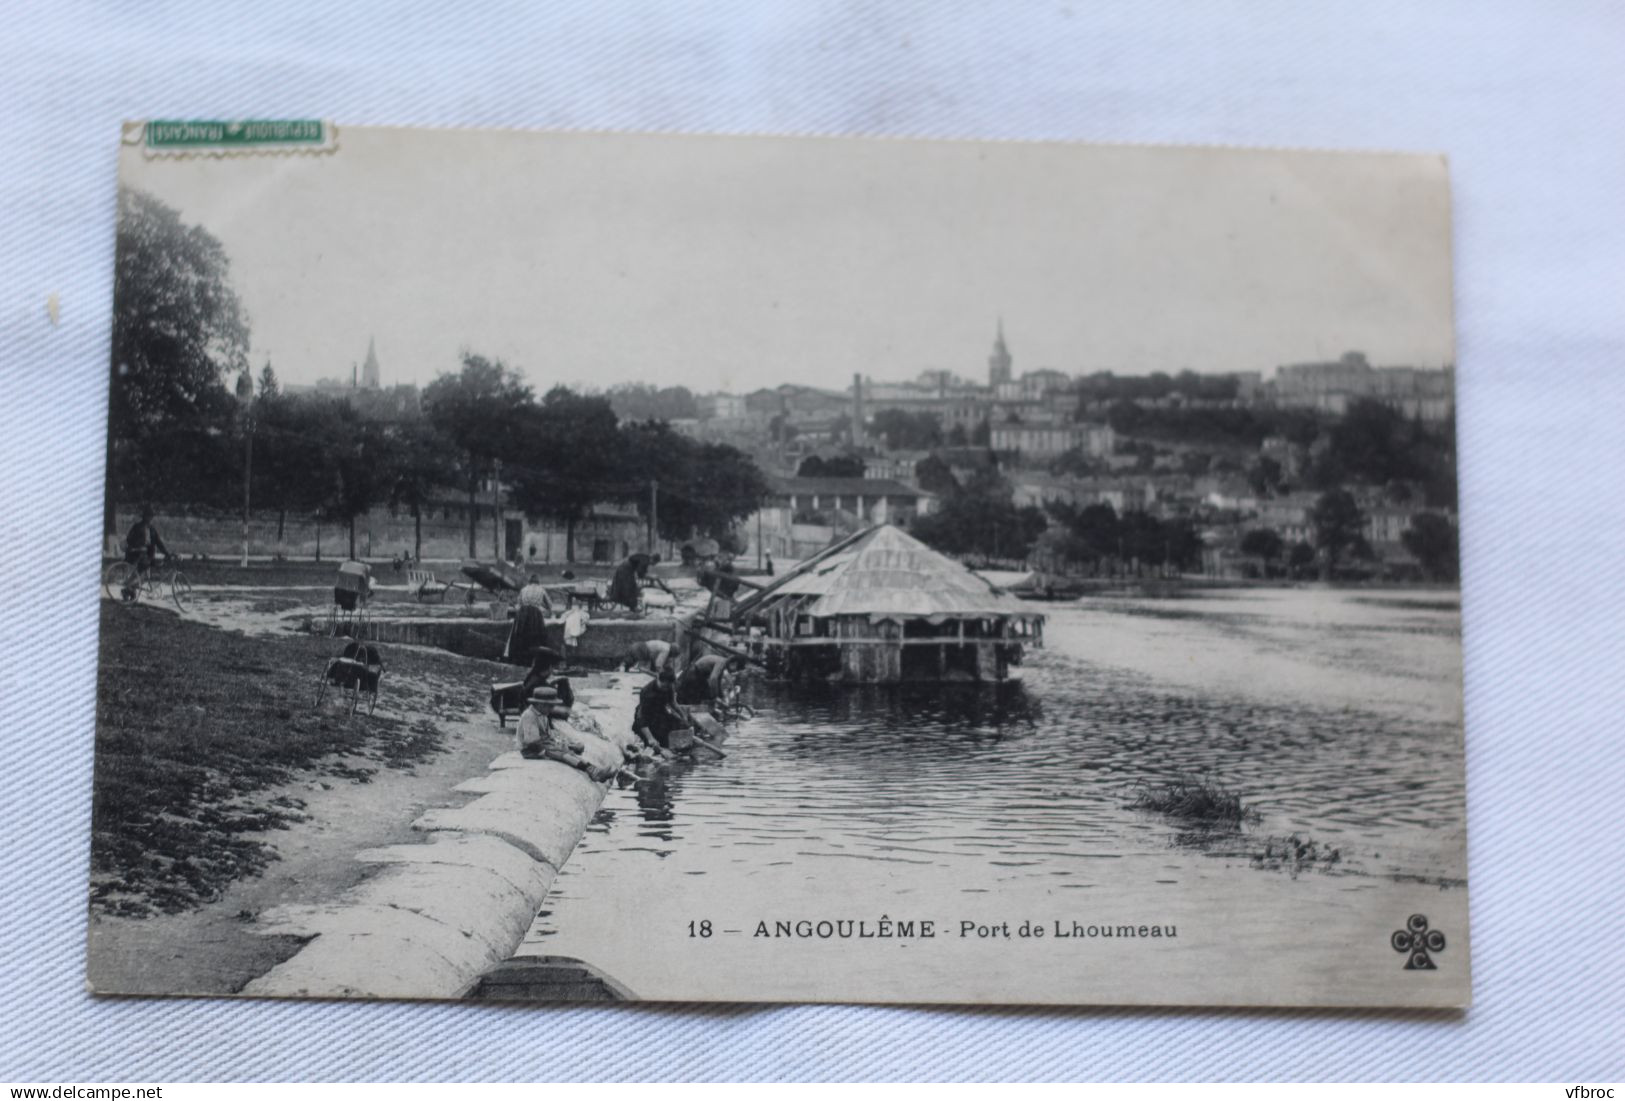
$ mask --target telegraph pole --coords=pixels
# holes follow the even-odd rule
[[[501,528],[501,460],[497,458],[494,462],[493,495],[493,558],[499,562],[503,561],[500,544]]]
[[[245,442],[245,464],[243,488],[243,507],[241,533],[241,567],[247,568],[248,558],[253,422],[252,416],[254,393],[252,377],[246,365],[235,387],[242,411]]]
[[[651,478],[649,482],[650,500],[650,507],[647,537],[648,549],[650,554],[656,553],[656,535],[658,528],[658,481]]]
[[[241,567],[248,567],[248,553],[252,456],[253,422],[250,416],[245,447],[246,452],[245,465],[242,534],[242,544]]]

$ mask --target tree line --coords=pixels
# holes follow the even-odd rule
[[[1210,401],[1228,401],[1237,398],[1240,382],[1234,375],[1208,375],[1185,370],[1173,375],[1161,371],[1142,376],[1118,376],[1110,371],[1095,372],[1078,379],[1075,389],[1084,402],[1112,401],[1161,400],[1177,394],[1187,399]]]
[[[419,409],[382,417],[341,390],[288,394],[268,362],[254,385],[248,377],[249,322],[229,279],[229,260],[217,239],[200,227],[186,225],[174,210],[136,189],[120,193],[107,455],[106,530],[115,531],[117,503],[141,502],[204,509],[241,508],[245,476],[254,508],[277,511],[279,539],[288,514],[309,514],[347,526],[353,555],[356,519],[378,505],[405,508],[416,520],[419,554],[422,519],[433,501],[451,492],[468,499],[469,555],[475,555],[478,506],[493,485],[502,487],[504,507],[562,523],[572,558],[575,527],[599,502],[630,504],[668,541],[702,535],[728,542],[736,522],[757,509],[769,487],[751,458],[727,445],[701,443],[679,434],[664,419],[622,420],[615,399],[682,401],[677,393],[588,395],[557,386],[538,397],[517,369],[472,351],[423,390]]]
[[[1297,578],[1314,575],[1330,579],[1350,560],[1369,562],[1376,556],[1365,535],[1366,517],[1353,494],[1343,488],[1322,492],[1307,515],[1314,534],[1314,541],[1287,543],[1278,532],[1267,528],[1251,529],[1242,535],[1238,547],[1241,553],[1260,559],[1265,577],[1284,575]],[[1423,576],[1431,580],[1453,582],[1459,579],[1459,539],[1455,524],[1442,513],[1426,511],[1415,514],[1399,539],[1415,560]]]

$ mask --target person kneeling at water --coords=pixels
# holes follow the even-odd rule
[[[744,671],[747,662],[739,656],[724,657],[713,654],[699,658],[688,666],[677,683],[676,698],[678,703],[686,705],[706,704],[727,699],[730,686]]]
[[[527,759],[552,759],[584,771],[595,780],[607,780],[617,769],[592,765],[580,755],[585,748],[585,744],[568,736],[555,722],[568,717],[569,709],[561,705],[556,690],[543,688],[533,692],[529,700],[529,705],[518,721],[515,738],[520,754]]]
[[[663,668],[656,678],[644,685],[639,694],[639,701],[633,721],[633,729],[643,744],[660,755],[667,755],[672,749],[683,747],[674,745],[674,735],[689,729],[689,718],[675,702],[675,676],[669,668]]]
[[[648,671],[656,675],[667,666],[672,648],[672,644],[658,638],[631,643],[623,660],[622,671],[626,672],[641,667],[647,667]]]

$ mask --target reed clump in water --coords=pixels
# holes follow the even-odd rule
[[[1265,840],[1263,849],[1252,856],[1253,866],[1287,871],[1294,878],[1303,870],[1329,870],[1342,861],[1340,849],[1305,838],[1295,833],[1286,837],[1270,837]]]
[[[1245,821],[1256,819],[1257,813],[1242,802],[1241,796],[1208,777],[1192,776],[1154,784],[1143,782],[1137,787],[1129,804],[1130,809],[1151,811],[1210,828],[1239,828]]]

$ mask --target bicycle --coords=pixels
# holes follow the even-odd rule
[[[139,601],[143,595],[159,596],[161,586],[167,586],[168,594],[180,612],[185,612],[193,588],[183,572],[169,567],[169,559],[167,555],[163,566],[170,572],[161,580],[153,578],[151,566],[143,568],[127,561],[114,562],[104,571],[103,586],[108,598],[118,602],[130,603]]]

